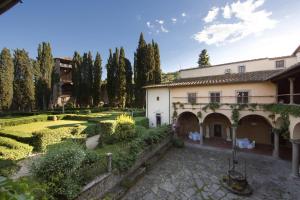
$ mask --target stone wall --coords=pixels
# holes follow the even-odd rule
[[[137,159],[135,164],[125,173],[121,174],[111,173],[107,173],[102,175],[98,177],[83,188],[81,194],[74,200],[95,200],[100,199],[111,189],[117,185],[124,179],[126,178],[132,173],[136,170],[144,163],[149,160],[167,146],[170,146],[171,136],[169,136],[157,145],[151,146],[144,150]]]

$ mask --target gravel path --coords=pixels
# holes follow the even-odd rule
[[[86,143],[87,148],[90,149],[94,149],[96,148],[98,144],[98,140],[100,136],[101,135],[97,135],[87,138]]]

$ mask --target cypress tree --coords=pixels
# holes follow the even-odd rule
[[[210,58],[206,49],[203,49],[200,54],[199,57],[198,62],[198,66],[201,67],[210,65]]]
[[[160,59],[160,55],[159,48],[158,44],[153,41],[152,40],[152,44],[154,49],[154,58],[155,62],[154,75],[154,83],[156,84],[160,84],[161,82],[161,74]]]
[[[141,87],[145,86],[147,79],[147,67],[145,61],[147,50],[147,45],[145,40],[144,39],[143,33],[140,34],[140,35],[138,47],[135,54],[134,72],[135,74],[135,96],[136,106],[139,107],[143,107],[145,104],[145,90]]]
[[[112,66],[114,74],[113,75],[114,81],[115,81],[113,85],[114,87],[114,91],[115,95],[113,101],[113,106],[118,106],[120,102],[119,101],[118,97],[120,96],[120,86],[119,88],[120,82],[119,71],[119,50],[120,49],[116,48],[115,53],[113,55],[113,59]]]
[[[73,96],[75,105],[77,105],[80,103],[81,85],[81,72],[80,70],[82,62],[82,59],[80,55],[77,51],[75,51],[73,56],[72,63],[72,83],[73,81],[72,96]]]
[[[94,106],[99,106],[101,94],[101,87],[102,69],[102,61],[101,56],[97,51],[94,64],[94,78],[93,95],[93,100]]]
[[[88,79],[86,79],[88,94],[88,105],[91,106],[93,105],[93,93],[94,77],[94,72],[93,57],[90,51],[88,53],[87,61],[87,65],[88,73],[86,78]]]
[[[91,81],[89,78],[89,68],[88,53],[84,53],[83,55],[82,62],[80,68],[81,81],[80,86],[80,106],[84,106],[84,107],[88,106],[89,102],[90,93],[89,92],[89,83],[87,82]]]
[[[114,84],[115,82],[115,78],[114,74],[115,74],[113,66],[113,58],[112,51],[113,50],[109,49],[109,57],[106,65],[107,75],[107,83],[106,87],[107,91],[109,105],[112,106],[113,106],[114,99],[115,95],[115,88]]]
[[[33,70],[32,64],[27,52],[24,50],[16,49],[14,53],[14,77],[13,88],[14,86],[13,93],[13,105],[15,109],[25,111],[31,111],[33,107],[34,103],[35,94],[34,93]]]
[[[126,106],[128,107],[132,107],[133,99],[133,90],[132,75],[133,77],[132,67],[130,61],[127,59],[125,59],[125,64],[126,68],[125,66],[126,82]]]
[[[45,110],[49,107],[51,95],[52,93],[51,89],[52,83],[51,83],[53,67],[53,57],[52,55],[50,43],[42,42],[44,43],[39,44],[38,48],[38,52],[37,61],[39,68],[39,73],[40,77],[38,78],[37,85],[38,90],[36,91],[37,93],[36,97],[38,98],[37,102],[37,106],[39,109],[43,109]]]
[[[147,78],[146,84],[142,86],[153,84],[155,84],[155,76],[154,78],[155,72],[155,65],[154,50],[153,46],[151,44],[147,44],[147,49],[145,59],[146,72]]]
[[[126,103],[126,63],[125,52],[123,47],[121,47],[120,52],[119,63],[117,72],[119,73],[117,74],[118,80],[118,93],[119,107],[124,108]]]
[[[13,87],[14,71],[14,67],[12,58],[9,49],[5,48],[3,48],[0,54],[0,110],[6,110],[10,109],[12,103],[13,95]]]

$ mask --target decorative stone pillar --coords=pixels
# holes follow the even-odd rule
[[[279,134],[273,131],[274,137],[274,146],[272,156],[277,159],[279,158]]]
[[[232,126],[232,148],[235,148],[236,146],[236,127],[234,126]]]
[[[289,82],[290,84],[289,83],[290,87],[290,104],[294,104],[294,84],[295,78],[289,78]]]
[[[107,171],[110,172],[112,171],[112,153],[108,153],[106,154],[107,158]]]
[[[231,137],[230,128],[231,127],[227,127],[226,130],[227,137],[226,140],[228,141],[232,141]]]
[[[210,134],[209,125],[207,125],[206,128],[206,132],[205,136],[206,138],[210,138]]]
[[[204,135],[203,130],[203,125],[200,121],[199,126],[199,132],[201,137],[200,139],[200,143],[202,146],[203,142],[203,133]]]
[[[292,141],[292,176],[295,177],[299,177],[299,143],[296,142],[292,140],[291,143]]]

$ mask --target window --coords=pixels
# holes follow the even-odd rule
[[[227,69],[225,69],[225,74],[230,74],[231,73],[231,69],[229,68]]]
[[[159,96],[158,97],[157,95],[156,100],[159,101]]]
[[[197,103],[196,102],[196,93],[188,93],[188,103],[193,104]]]
[[[245,104],[249,103],[249,92],[245,91],[238,91],[237,94],[237,103],[240,104]]]
[[[284,63],[285,65],[284,60],[279,60],[275,62],[276,68],[284,68]]]
[[[246,72],[246,68],[243,64],[242,66],[239,66],[238,69],[238,73],[245,73]]]
[[[211,92],[210,95],[210,103],[220,103],[220,92]]]
[[[161,126],[161,115],[162,114],[158,113],[156,115],[156,126]]]

